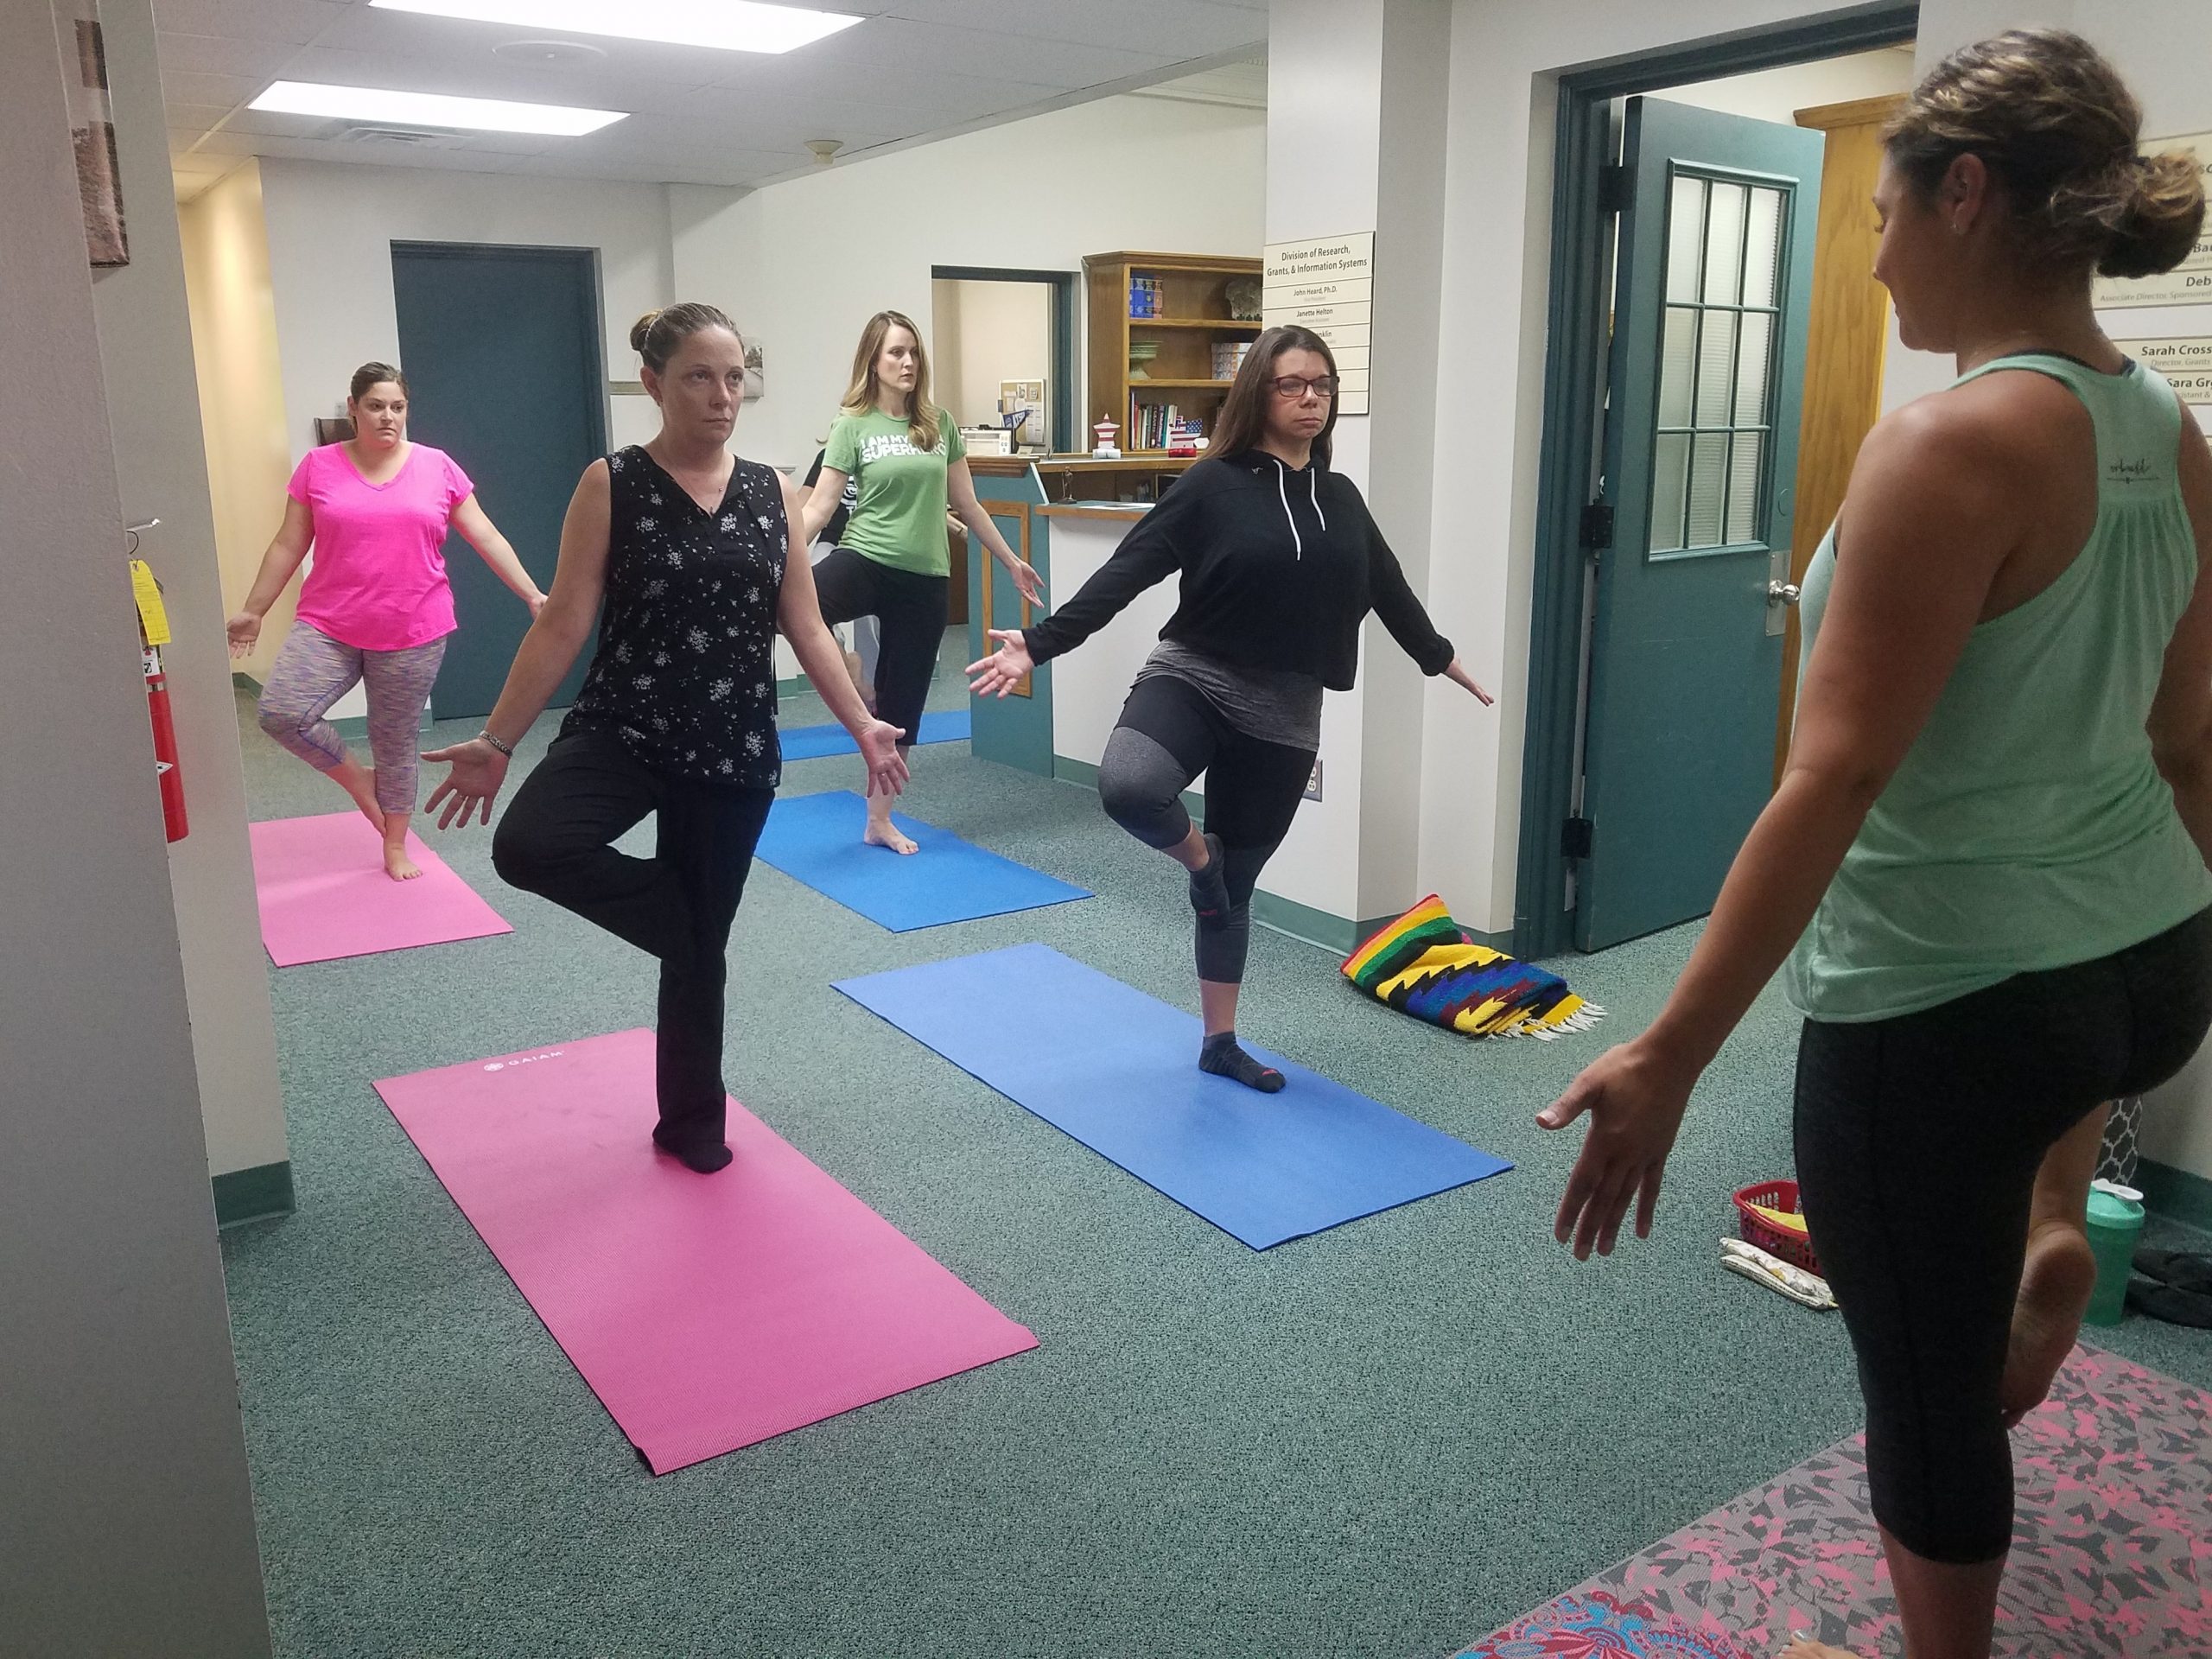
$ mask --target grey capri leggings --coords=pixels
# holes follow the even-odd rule
[[[1192,824],[1179,796],[1198,773],[1205,773],[1205,829],[1223,842],[1224,880],[1231,906],[1224,926],[1196,929],[1197,969],[1202,981],[1241,984],[1249,943],[1250,899],[1262,868],[1289,830],[1311,773],[1315,753],[1258,739],[1237,730],[1203,693],[1185,680],[1159,673],[1135,684],[1103,753],[1097,783],[1103,807],[1116,822],[1141,842],[1163,849],[1183,842]]]
[[[2009,1442],[2001,1420],[2000,1389],[2038,1170],[2050,1147],[2103,1101],[2152,1089],[2186,1065],[2212,1026],[2212,911],[2107,958],[2028,974],[1923,1012],[1859,1025],[1807,1021],[1799,1049],[1795,1103],[1796,1160],[1812,1243],[1836,1295],[1855,1351],[1866,1406],[1869,1487],[1874,1516],[1912,1553],[1936,1561],[1974,1565],[2004,1556],[2011,1542],[2014,1497]]]
[[[365,683],[368,708],[368,739],[374,766],[377,804],[385,812],[412,812],[416,804],[421,718],[448,643],[445,638],[398,651],[363,650],[346,645],[308,624],[296,623],[277,656],[257,707],[260,728],[282,746],[320,771],[329,772],[346,757],[346,743],[326,717],[328,709],[357,683]]]

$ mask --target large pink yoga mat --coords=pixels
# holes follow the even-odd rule
[[[380,837],[359,812],[253,823],[250,830],[263,938],[274,964],[280,967],[508,933],[513,930],[478,893],[411,833],[407,848],[423,874],[406,882],[394,882],[383,871]]]
[[[654,1151],[653,1036],[638,1030],[378,1082],[377,1090],[516,1285],[655,1473],[664,1473],[1037,1346],[1034,1339],[734,1101],[729,1112],[730,1167],[704,1178]]]

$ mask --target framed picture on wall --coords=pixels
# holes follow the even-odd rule
[[[765,394],[765,382],[763,346],[758,338],[747,336],[745,342],[744,397],[747,402],[758,401]]]
[[[350,417],[341,416],[332,417],[318,417],[315,419],[315,441],[318,447],[349,441],[354,436],[353,424]]]
[[[90,264],[95,269],[121,267],[129,264],[129,252],[102,35],[95,0],[66,0],[61,15],[73,28],[74,73],[68,77],[67,102],[77,168]]]

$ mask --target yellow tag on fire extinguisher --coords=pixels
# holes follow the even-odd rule
[[[131,584],[146,644],[157,646],[171,643],[173,636],[159,588],[146,562],[136,559],[130,561]]]

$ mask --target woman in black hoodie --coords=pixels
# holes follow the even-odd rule
[[[1425,674],[1446,674],[1486,704],[1491,701],[1433,628],[1353,483],[1327,470],[1336,411],[1337,368],[1326,343],[1304,327],[1271,327],[1255,341],[1223,405],[1211,456],[1189,468],[1067,606],[1028,630],[991,630],[997,650],[968,669],[975,692],[1003,696],[1037,665],[1078,645],[1147,588],[1179,571],[1179,604],[1139,676],[1103,756],[1097,781],[1103,806],[1129,833],[1168,854],[1189,871],[1205,1027],[1200,1067],[1272,1093],[1284,1079],[1236,1046],[1235,1019],[1249,936],[1249,904],[1262,867],[1288,831],[1316,758],[1323,690],[1353,686],[1361,623],[1371,608]],[[1206,774],[1206,830],[1197,830],[1180,804],[1181,792],[1201,771]]]

